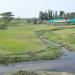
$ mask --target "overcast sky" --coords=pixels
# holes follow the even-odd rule
[[[15,16],[16,14],[16,17],[28,17],[26,18],[34,17],[38,17],[38,14],[40,10],[44,10],[43,11],[50,9],[55,11],[58,10],[56,11],[63,10],[67,12],[75,11],[75,0],[0,0],[0,13],[10,11],[14,13]]]

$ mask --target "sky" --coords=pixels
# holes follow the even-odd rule
[[[74,13],[75,9],[75,0],[0,0],[0,13],[7,12],[14,12],[12,13],[16,16],[14,17],[18,17],[21,18],[19,17],[23,18],[27,18],[38,17],[39,11],[42,11],[40,10],[44,11],[50,9],[55,11],[59,11],[62,10],[68,12],[72,12],[73,11]]]

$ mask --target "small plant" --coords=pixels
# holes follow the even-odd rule
[[[21,71],[17,72],[12,74],[13,75],[39,75],[37,73],[28,71]]]

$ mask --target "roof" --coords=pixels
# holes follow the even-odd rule
[[[68,23],[69,22],[75,23],[75,18],[71,18],[73,19],[67,19]]]
[[[73,19],[58,19],[48,20],[48,22],[53,23],[65,22],[70,22],[75,23],[75,18],[71,18]]]

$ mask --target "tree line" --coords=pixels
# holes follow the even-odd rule
[[[65,13],[65,11],[61,11],[58,13],[57,11],[49,10],[44,12],[42,11],[40,11],[39,14],[39,19],[43,20],[47,20],[58,19],[68,19],[75,18],[75,12],[71,12]]]
[[[34,23],[35,24],[39,23],[43,23],[44,20],[48,20],[57,19],[68,19],[75,18],[75,12],[67,12],[67,13],[64,11],[59,11],[61,12],[50,10],[46,10],[48,11],[43,11],[45,12],[41,11],[39,13],[39,17],[37,18],[31,18],[27,19],[28,24],[29,23]],[[0,16],[0,29],[4,29],[7,28],[7,27],[11,22],[14,17],[12,16],[14,16],[12,12],[3,12],[5,13],[1,13]]]

